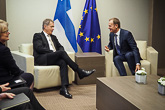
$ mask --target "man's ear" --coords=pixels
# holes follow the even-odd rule
[[[46,29],[46,27],[48,26],[44,25],[44,29]]]
[[[118,24],[115,24],[115,28],[117,29],[118,28]]]

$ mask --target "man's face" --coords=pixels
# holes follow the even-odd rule
[[[111,20],[109,21],[109,25],[108,29],[110,29],[110,32],[116,33],[117,31],[118,25],[113,23],[113,20]]]
[[[44,25],[44,31],[49,35],[51,35],[54,30],[54,23],[52,22],[50,22],[49,25]]]

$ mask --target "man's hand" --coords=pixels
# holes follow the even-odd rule
[[[105,51],[109,52],[110,51],[108,47],[106,45],[105,47]]]
[[[1,93],[0,96],[0,100],[3,99],[10,98],[10,99],[14,98],[15,97],[12,97],[16,95],[12,93]]]
[[[0,86],[2,90],[2,92],[12,89],[10,87],[6,87],[10,84],[8,83],[1,85]]]
[[[136,65],[136,67],[135,72],[139,70],[140,70],[141,66],[140,68],[140,65]]]

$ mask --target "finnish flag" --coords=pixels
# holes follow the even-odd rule
[[[77,52],[77,45],[76,40],[75,29],[73,24],[72,19],[71,9],[70,0],[58,0],[57,6],[54,18],[54,33],[52,34],[56,35],[59,41],[64,47],[66,51],[75,52]]]

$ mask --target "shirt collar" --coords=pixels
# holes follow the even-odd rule
[[[48,36],[48,34],[47,33],[43,31],[44,34],[47,38]]]

